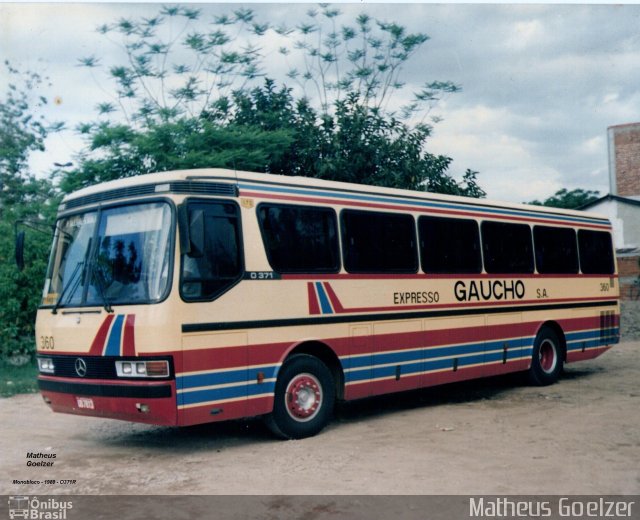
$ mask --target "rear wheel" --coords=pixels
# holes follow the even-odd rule
[[[324,363],[312,356],[300,354],[293,356],[285,362],[279,374],[276,384],[274,405],[273,412],[264,419],[266,423],[273,433],[280,437],[290,439],[298,439],[315,435],[325,427],[332,415],[335,399],[334,381],[331,373]]]
[[[531,366],[528,374],[529,382],[537,386],[543,386],[555,383],[558,379],[562,370],[563,362],[562,348],[559,338],[555,331],[550,328],[546,327],[540,330],[535,340],[532,355]]]

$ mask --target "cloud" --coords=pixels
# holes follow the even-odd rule
[[[435,126],[428,150],[455,158],[451,170],[458,178],[468,168],[480,171],[479,181],[492,198],[519,201],[546,197],[563,187],[608,190],[606,127],[640,120],[640,92],[635,73],[640,55],[640,5],[390,4],[336,4],[344,14],[337,25],[352,24],[356,16],[363,11],[381,20],[399,22],[411,33],[425,32],[431,38],[405,66],[403,79],[413,88],[433,80],[449,80],[464,87],[461,93],[448,97],[434,111],[445,120]],[[53,85],[46,95],[62,97],[62,105],[50,106],[47,117],[75,122],[94,119],[96,104],[109,98],[113,86],[103,77],[76,66],[78,58],[89,55],[101,56],[106,64],[118,60],[120,50],[94,31],[96,25],[126,17],[148,16],[158,11],[159,4],[0,4],[0,57],[50,76]],[[250,4],[259,19],[275,24],[297,25],[305,18],[309,4]],[[283,41],[272,32],[262,46],[265,73],[279,81],[294,86],[284,75],[296,63],[293,55],[285,59],[278,51]],[[70,133],[50,147],[42,166],[59,160],[60,149],[72,154],[81,141]],[[241,4],[201,4],[203,22],[212,22],[214,15],[233,10]],[[395,100],[397,106],[410,98],[411,87]],[[6,78],[0,77],[0,88],[6,88]]]

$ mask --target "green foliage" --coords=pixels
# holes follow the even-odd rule
[[[119,43],[123,53],[120,61],[105,63],[106,57],[90,55],[78,62],[93,74],[105,69],[114,86],[112,98],[96,105],[97,120],[82,124],[79,130],[87,139],[87,147],[77,159],[78,168],[56,172],[60,187],[65,193],[95,183],[156,171],[209,167],[225,167],[481,197],[485,194],[476,181],[477,173],[468,169],[460,183],[447,174],[451,158],[427,153],[426,146],[435,120],[429,112],[442,97],[460,90],[458,86],[446,81],[430,81],[411,96],[403,95],[412,101],[401,107],[397,98],[406,88],[401,76],[404,65],[429,38],[424,34],[411,34],[398,24],[382,22],[363,14],[350,23],[341,24],[339,10],[323,5],[307,14],[309,19],[295,27],[274,27],[257,19],[251,9],[239,8],[206,24],[199,9],[179,6],[163,7],[154,18],[122,19],[98,27],[98,32]],[[27,228],[25,272],[18,272],[14,265],[14,221],[35,221],[46,226],[52,224],[60,195],[49,180],[35,178],[28,170],[29,153],[43,149],[45,136],[63,126],[48,123],[37,113],[48,101],[39,93],[47,81],[36,74],[23,74],[7,65],[12,82],[0,106],[0,357],[34,354],[33,325],[45,273],[51,235]],[[277,87],[275,81],[264,77],[261,44],[265,38],[279,38],[280,54],[293,65],[287,74],[292,86]]]
[[[342,12],[328,5],[321,5],[319,9],[308,10],[306,21],[291,29],[283,27],[277,29],[278,34],[286,34],[289,44],[280,47],[280,53],[298,64],[289,68],[287,76],[302,88],[305,96],[319,100],[321,113],[330,113],[337,103],[355,94],[362,105],[379,111],[388,109],[392,104],[394,94],[404,90],[406,85],[401,79],[402,67],[430,37],[424,33],[410,34],[399,24],[376,20],[363,13],[356,18],[355,23],[338,26]],[[396,107],[396,111],[406,119],[427,110],[444,95],[459,91],[460,87],[450,82],[438,81],[425,84],[415,95],[413,101],[401,107]]]
[[[165,123],[151,124],[146,130],[135,130],[128,126],[103,123],[93,132],[91,146],[100,152],[99,157],[82,159],[80,169],[68,172],[61,181],[61,189],[68,191],[99,182],[157,171],[210,167],[224,167],[244,170],[306,176],[340,181],[479,197],[486,195],[476,182],[476,172],[468,171],[460,184],[446,173],[452,159],[423,152],[431,128],[425,126],[411,127],[399,120],[362,105],[357,94],[353,93],[344,101],[337,102],[335,115],[319,116],[304,99],[296,102],[287,88],[276,89],[274,82],[267,79],[263,87],[257,87],[248,92],[236,92],[231,100],[222,100],[206,118],[187,118]]]
[[[561,189],[555,193],[555,194],[541,202],[537,200],[531,201],[530,204],[544,206],[568,209],[578,209],[583,206],[596,200],[599,198],[599,191],[576,189],[569,191],[566,189]]]
[[[0,397],[9,397],[21,393],[34,393],[38,391],[37,386],[37,366],[33,360],[19,366],[13,366],[0,358]]]
[[[100,114],[112,113],[116,107],[131,127],[144,128],[152,124],[166,123],[185,118],[199,118],[218,97],[231,94],[234,89],[243,89],[248,82],[261,76],[259,39],[265,36],[269,26],[255,22],[251,9],[238,8],[231,16],[219,17],[208,23],[203,20],[201,10],[182,6],[164,6],[153,18],[123,19],[97,27],[97,32],[117,43],[123,54],[119,63],[105,65],[101,59],[93,55],[80,58],[77,64],[95,73],[105,69],[114,86],[112,100],[99,105],[108,109]]]
[[[4,205],[21,202],[24,194],[26,178],[23,173],[26,169],[30,152],[44,149],[43,141],[47,133],[47,126],[42,117],[36,117],[33,112],[47,103],[45,97],[36,97],[33,91],[43,83],[43,79],[38,74],[30,73],[22,74],[5,60],[5,68],[8,75],[11,79],[5,99],[0,104],[0,199]]]
[[[92,149],[101,151],[100,156],[94,158],[86,157],[81,160],[81,169],[66,171],[60,182],[61,190],[68,192],[92,184],[147,173],[177,169],[216,167],[257,171],[265,171],[270,163],[282,163],[282,156],[291,144],[290,132],[286,130],[265,131],[257,127],[242,127],[232,124],[221,125],[204,119],[187,118],[165,123],[151,124],[147,129],[135,130],[125,125],[113,125],[105,123],[93,134]]]
[[[45,80],[36,74],[22,73],[6,64],[9,73],[13,80],[6,95],[0,102],[0,315],[0,359],[18,355],[31,355],[34,351],[34,327],[35,313],[40,300],[51,238],[45,224],[43,233],[30,228],[26,228],[25,257],[26,268],[20,273],[15,266],[14,222],[24,220],[41,224],[52,223],[57,203],[52,183],[45,179],[37,179],[28,172],[28,157],[31,152],[43,149],[45,135],[61,126],[48,124],[43,117],[38,117],[38,111],[46,102],[45,98],[35,93],[43,88]]]
[[[25,186],[32,194],[37,192],[37,196],[30,196],[30,202],[24,205],[18,204],[3,207],[0,222],[0,358],[6,358],[15,355],[35,353],[34,334],[34,326],[36,309],[40,303],[47,262],[52,236],[46,223],[52,223],[58,200],[47,181],[29,181]],[[17,219],[40,223],[37,230],[24,226],[19,226],[26,231],[25,250],[25,268],[21,273],[17,268],[15,262],[14,223]]]
[[[257,19],[252,9],[238,8],[231,14],[215,17],[212,24],[205,24],[200,11],[177,7],[165,7],[152,19],[122,19],[98,28],[99,32],[119,42],[124,58],[105,66],[114,85],[115,99],[97,105],[98,120],[81,126],[80,130],[87,138],[87,147],[78,161],[78,169],[67,171],[59,184],[65,192],[100,182],[156,171],[208,167],[219,167],[313,177],[376,185],[481,197],[485,194],[476,181],[477,172],[468,170],[460,183],[447,174],[451,159],[425,152],[434,117],[427,121],[432,108],[442,97],[460,91],[458,86],[446,81],[430,81],[411,95],[401,78],[403,67],[429,38],[425,33],[411,34],[398,24],[376,20],[363,13],[350,23],[342,23],[340,10],[324,5],[308,11],[306,19],[296,27],[274,27]],[[263,76],[262,45],[265,37],[277,40],[283,60],[291,65],[286,75],[292,85],[278,88],[275,80]],[[101,59],[91,56],[80,60],[81,65],[93,71],[102,66]],[[409,102],[403,105],[397,100],[401,91]]]

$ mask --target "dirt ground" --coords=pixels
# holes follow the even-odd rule
[[[299,441],[275,441],[259,420],[184,428],[158,427],[52,413],[38,395],[22,395],[0,400],[0,471],[3,494],[356,494],[640,494],[640,341],[626,341],[597,359],[570,365],[559,384],[543,388],[527,387],[516,377],[497,378],[372,399],[340,406],[331,425],[317,437]],[[27,452],[56,454],[53,467],[27,467]],[[13,480],[40,480],[41,484],[13,484]],[[45,480],[55,480],[57,484],[44,484]]]

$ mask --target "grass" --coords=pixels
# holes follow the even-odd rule
[[[35,361],[33,361],[21,366],[13,366],[5,361],[0,359],[0,397],[9,397],[17,394],[26,393],[34,393],[38,391],[37,382],[37,370]]]

